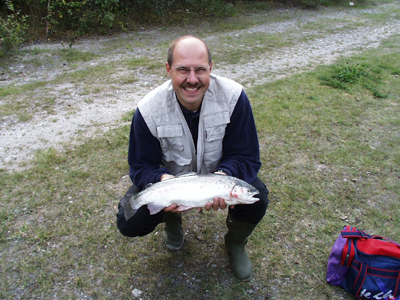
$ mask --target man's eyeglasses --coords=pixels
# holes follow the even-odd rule
[[[206,67],[202,66],[194,68],[190,68],[185,66],[174,66],[176,70],[178,77],[182,78],[186,78],[189,77],[191,70],[194,70],[195,74],[198,79],[201,79],[207,76],[210,68],[210,66]]]

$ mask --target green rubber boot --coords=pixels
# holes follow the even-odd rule
[[[251,279],[253,271],[252,263],[248,255],[246,250],[246,246],[248,238],[256,226],[256,224],[252,224],[241,222],[235,221],[229,214],[226,220],[226,224],[228,228],[228,231],[225,236],[225,244],[227,248],[230,260],[230,266],[233,273],[236,278],[241,281],[247,281]]]
[[[177,213],[165,212],[163,217],[164,227],[163,236],[163,240],[167,248],[171,250],[178,250],[182,247],[184,240],[184,236],[182,226],[181,214]]]

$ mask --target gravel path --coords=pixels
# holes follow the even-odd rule
[[[278,34],[285,38],[293,38],[296,34],[299,41],[294,46],[277,48],[254,58],[250,56],[245,64],[240,64],[240,72],[235,72],[237,65],[221,64],[215,61],[214,73],[237,80],[248,89],[253,85],[260,84],[312,69],[323,64],[329,64],[341,57],[350,56],[370,48],[378,47],[385,39],[400,32],[400,19],[393,18],[373,24],[363,21],[363,16],[400,7],[398,2],[375,7],[374,9],[351,9],[343,10],[325,9],[317,11],[289,10],[282,10],[271,13],[290,17],[289,21],[271,22],[247,29],[210,35],[205,40],[209,43],[211,50],[218,49],[220,38],[229,36],[236,47],[247,47],[240,44],[240,37],[245,34],[259,33]],[[110,84],[110,91],[93,94],[82,93],[82,86],[78,83],[53,83],[45,88],[38,88],[37,93],[51,93],[57,99],[54,114],[38,113],[28,122],[18,122],[13,116],[3,118],[0,124],[0,167],[9,170],[21,169],[33,156],[36,150],[53,147],[62,151],[64,143],[78,142],[86,137],[103,132],[122,124],[121,117],[126,113],[133,110],[140,98],[166,78],[160,71],[140,69],[135,76],[139,81],[115,87],[115,83]],[[93,59],[78,66],[71,66],[53,56],[51,66],[27,67],[24,61],[29,59],[30,51],[18,62],[0,72],[0,87],[15,86],[38,81],[51,81],[66,73],[76,72],[91,66],[113,61],[117,62],[125,58],[146,56],[157,61],[166,56],[166,49],[157,50],[157,45],[168,43],[177,36],[176,32],[168,36],[164,31],[145,31],[117,37],[78,41],[73,45],[74,49],[98,53],[100,58]],[[113,43],[117,44],[122,40],[136,39],[138,34],[150,39],[155,48],[143,48],[132,46],[129,51],[109,47]],[[302,30],[303,26],[320,22],[326,22],[332,19],[333,27],[323,26],[317,30]],[[43,44],[28,46],[27,49],[44,49],[51,50],[63,48],[60,44]],[[360,26],[344,30],[339,29],[351,20],[360,22]],[[116,69],[114,74],[104,74],[105,78],[117,78],[124,75],[123,71]],[[60,67],[54,68],[54,64]]]

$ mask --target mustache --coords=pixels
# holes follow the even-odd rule
[[[203,86],[203,84],[199,83],[192,84],[188,83],[185,83],[181,85],[182,87],[187,88],[199,88]]]

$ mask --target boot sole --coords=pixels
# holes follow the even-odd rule
[[[182,248],[183,244],[178,247],[171,246],[164,242],[165,246],[170,250],[175,251],[180,250]]]
[[[163,235],[163,241],[164,243],[167,248],[168,249],[174,251],[180,250],[182,247],[184,243],[184,238],[182,239],[182,243],[178,246],[174,246],[167,244],[167,241],[166,243],[165,239]]]

